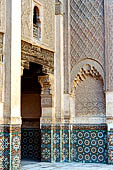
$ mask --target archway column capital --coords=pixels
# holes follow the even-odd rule
[[[48,74],[48,75],[39,76],[38,79],[38,80],[40,84],[42,89],[41,90],[41,104],[42,112],[41,121],[41,125],[46,124],[53,124],[54,120],[54,76],[52,74]]]
[[[49,75],[40,76],[39,75],[38,80],[41,86],[42,90],[41,89],[41,94],[47,94],[45,95],[50,94],[54,93],[53,92],[53,89],[54,77],[52,74],[47,74]]]

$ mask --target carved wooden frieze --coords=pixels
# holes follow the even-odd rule
[[[54,67],[54,52],[50,51],[46,49],[44,49],[40,47],[36,46],[24,41],[22,41],[21,49],[22,53],[22,66],[23,66],[28,69],[29,67],[29,62],[38,63],[36,64],[41,64],[43,67],[43,72],[49,73],[53,73]]]

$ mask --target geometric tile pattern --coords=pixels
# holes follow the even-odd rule
[[[52,161],[57,162],[77,162],[96,163],[106,163],[108,162],[108,158],[107,153],[108,155],[107,148],[107,134],[106,125],[104,128],[100,126],[100,127],[96,125],[92,127],[91,127],[87,125],[84,129],[84,127],[80,125],[79,128],[75,126],[70,129],[70,127],[68,126],[60,127],[62,126],[57,126],[52,129],[47,129],[47,126],[46,129],[41,130],[42,136],[41,147],[42,151],[41,156],[41,161],[50,162]],[[53,137],[51,136],[51,132],[53,132]],[[52,156],[53,154],[53,158],[52,160]]]
[[[44,162],[51,162],[51,127],[42,127],[41,132],[41,161]]]
[[[61,158],[60,151],[60,146],[61,148],[60,144],[60,140],[61,132],[63,132],[59,129],[55,129],[53,135],[53,152],[54,158],[52,159],[56,162],[60,162]]]
[[[20,170],[21,166],[20,168],[21,162],[21,128],[19,127],[10,127],[10,154],[11,158],[10,156],[11,161],[10,159],[11,165],[11,169],[16,170]]]
[[[30,157],[29,152],[32,156],[32,160],[39,160],[39,154],[41,150],[41,153],[41,161],[46,162],[51,162],[52,160],[56,162],[68,162],[72,161],[76,162],[101,163],[106,163],[109,161],[109,163],[113,163],[113,132],[108,132],[108,141],[107,138],[107,132],[105,128],[97,128],[96,124],[93,128],[87,125],[88,129],[87,129],[80,125],[79,129],[77,126],[73,126],[70,130],[70,127],[56,127],[52,128],[48,126],[44,127],[41,128],[41,139],[40,136],[40,130],[38,129],[22,129],[22,136],[24,136],[24,139],[29,139],[29,142],[24,141],[26,145],[23,145],[24,143],[22,142],[22,147],[26,147],[22,151],[23,156],[26,156],[23,154],[25,150]],[[11,169],[16,170],[20,170],[20,166],[21,154],[20,155],[21,147],[21,134],[20,127],[7,127],[9,128],[5,128],[1,129],[0,136],[0,168],[3,169],[7,170]],[[107,155],[107,144],[108,142],[109,159],[110,160],[107,160],[108,156]],[[39,148],[40,138],[41,140],[41,149]],[[25,158],[29,159],[28,158],[28,157],[24,157]],[[27,133],[29,132],[30,134]]]
[[[20,147],[21,135],[20,131],[20,127],[16,128],[18,127],[12,127],[8,126],[4,127],[5,126],[1,127],[0,132],[0,169],[7,170],[11,169],[16,170],[20,170],[20,162],[21,158],[20,149],[21,151]]]
[[[108,156],[109,154],[108,161],[109,163],[113,164],[113,131],[109,131],[108,134]]]
[[[22,153],[21,151],[22,159],[23,159],[39,161],[41,160],[41,138],[40,129],[38,128],[22,128],[21,146],[22,148],[21,147]]]
[[[69,130],[65,129],[63,131],[63,139],[62,137],[63,141],[62,139],[63,147],[63,157],[62,158],[63,162],[69,162]]]
[[[96,60],[104,66],[104,0],[71,0],[70,3],[70,43],[71,49],[70,47],[71,63],[71,70],[76,63],[85,58],[91,58]]]
[[[7,128],[6,130],[5,128],[6,132],[1,131],[0,134],[0,169],[4,169],[9,170],[10,165],[9,162],[9,144],[10,140],[9,142],[10,136]]]
[[[71,161],[79,162],[92,163],[106,163],[107,161],[107,147],[106,138],[107,136],[106,131],[102,130],[73,130],[71,134]]]

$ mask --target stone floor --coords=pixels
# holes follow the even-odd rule
[[[86,163],[88,164],[82,163],[47,163],[41,162],[41,163],[26,161],[22,161],[22,166],[21,170],[45,170],[43,169],[48,170],[59,170],[57,169],[62,170],[113,170],[113,165],[101,164],[92,164]]]

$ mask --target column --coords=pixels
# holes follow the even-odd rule
[[[106,80],[105,84],[106,94],[106,120],[108,128],[108,163],[112,163],[113,165],[113,0],[106,0],[105,2],[104,0],[105,18],[105,60],[106,66],[105,64],[106,70]]]
[[[19,170],[21,169],[20,164],[21,156],[20,152],[21,138],[21,122],[20,101],[20,94],[21,82],[20,84],[21,76],[21,0],[6,0],[6,29],[4,35],[4,48],[3,61],[4,65],[3,76],[3,83],[2,100],[1,109],[3,110],[0,114],[1,121],[0,122],[0,150],[2,151],[0,157],[0,169],[11,170],[15,170],[13,169]]]
[[[54,76],[51,74],[48,75],[40,76],[39,75],[38,79],[41,85],[42,90],[41,91],[41,104],[42,114],[40,119],[41,135],[42,142],[41,145],[41,161],[48,162],[54,161],[53,160],[53,131],[55,118],[54,105]]]
[[[55,115],[57,125],[59,123],[60,125],[62,121],[63,123],[64,115],[64,74],[63,51],[63,11],[62,0],[56,0],[55,7],[55,51],[54,64],[54,68],[55,84]]]
[[[64,32],[63,25],[64,27],[63,8],[63,0],[55,0],[55,49],[54,66],[55,84],[55,121],[54,134],[53,132],[54,138],[53,155],[53,159],[56,163],[57,162],[63,161],[63,139],[62,141],[63,137],[64,119]]]

